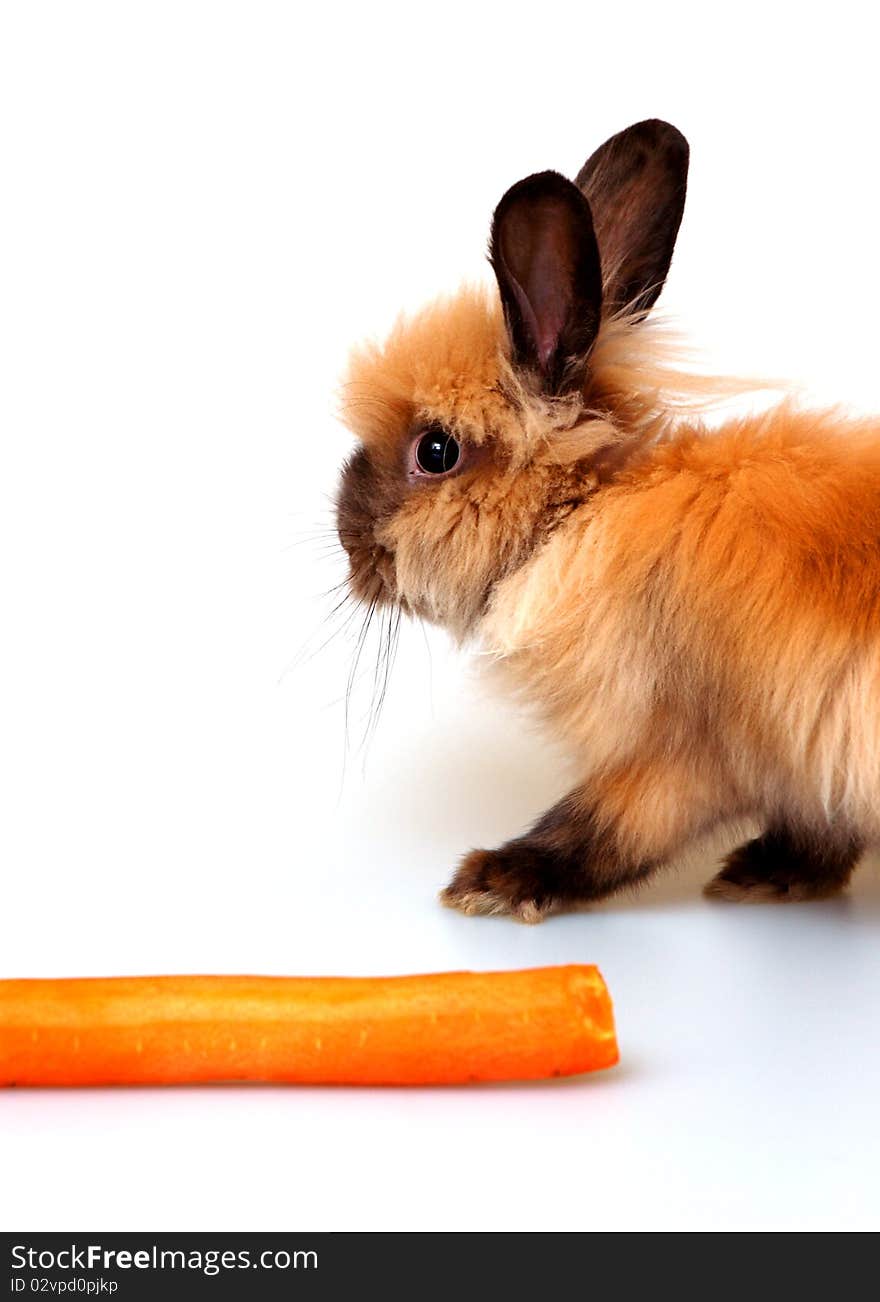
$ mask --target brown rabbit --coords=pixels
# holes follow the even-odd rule
[[[534,708],[575,757],[579,779],[573,790],[523,834],[497,849],[472,851],[461,863],[442,899],[466,912],[505,912],[527,921],[643,881],[692,838],[733,817],[759,817],[767,830],[732,854],[708,890],[730,898],[803,899],[843,888],[866,843],[880,841],[880,424],[798,412],[787,404],[712,432],[666,399],[670,378],[649,313],[667,276],[685,199],[689,146],[672,125],[646,120],[613,137],[588,160],[574,183],[549,170],[521,181],[504,195],[493,217],[490,254],[499,294],[469,289],[398,326],[385,345],[355,354],[346,391],[346,418],[361,442],[342,472],[337,518],[355,595],[445,625],[457,639],[479,641],[500,678]]]

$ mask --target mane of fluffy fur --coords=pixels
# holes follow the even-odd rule
[[[533,702],[581,760],[582,780],[605,789],[608,813],[640,854],[667,854],[720,819],[758,813],[810,827],[857,828],[869,841],[880,839],[880,428],[876,422],[844,422],[832,413],[806,414],[783,405],[757,418],[735,420],[713,434],[685,425],[636,459],[568,526],[562,527],[528,565],[500,585],[480,633],[506,678]]]
[[[630,854],[654,862],[722,819],[751,815],[880,842],[880,424],[804,413],[789,404],[706,431],[698,410],[747,387],[683,373],[660,327],[619,317],[604,321],[591,355],[585,391],[559,399],[540,396],[512,369],[496,294],[471,288],[398,325],[386,344],[354,355],[344,395],[344,415],[370,455],[392,467],[413,425],[434,420],[470,444],[502,450],[485,465],[377,512],[375,536],[396,567],[391,599],[480,641],[498,673],[564,738],[578,765],[580,796]]]

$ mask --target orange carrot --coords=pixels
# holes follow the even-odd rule
[[[0,1085],[55,1086],[205,1083],[215,1081],[416,1085],[564,1076],[614,1065],[618,1058],[610,997],[599,971],[593,966],[570,965],[518,971],[482,973],[457,972],[386,978],[300,978],[245,976],[197,976],[0,980]]]

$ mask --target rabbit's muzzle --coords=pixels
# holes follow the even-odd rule
[[[343,468],[337,500],[337,533],[349,559],[349,584],[354,595],[364,601],[384,605],[398,600],[394,555],[377,540],[377,532],[381,522],[396,508],[398,495],[397,485],[373,466],[365,449],[361,448],[354,453]]]

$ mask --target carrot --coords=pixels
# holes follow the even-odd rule
[[[0,1085],[55,1086],[203,1083],[217,1081],[365,1084],[443,1084],[570,1075],[613,1065],[618,1058],[610,996],[596,967],[571,965],[516,971],[481,973],[458,972],[386,978],[302,978],[247,976],[197,976],[0,980]]]

